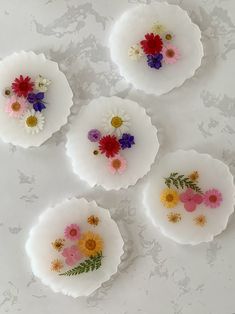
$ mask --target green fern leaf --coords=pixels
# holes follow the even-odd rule
[[[87,273],[87,272],[96,270],[101,267],[102,263],[102,259],[103,257],[102,252],[101,252],[94,256],[93,256],[81,263],[77,266],[63,273],[58,274],[61,276],[71,276],[78,275],[82,273]]]

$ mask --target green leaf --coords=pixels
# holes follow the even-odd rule
[[[89,257],[89,259],[87,259],[83,262],[82,262],[77,266],[63,273],[58,274],[61,276],[71,276],[78,275],[85,272],[85,273],[96,270],[101,267],[102,263],[101,262],[103,257],[102,252],[99,252],[97,255]]]
[[[168,178],[165,178],[165,183],[169,189],[170,187],[171,189],[171,185],[173,185],[178,189],[179,189],[179,185],[182,189],[185,187],[190,188],[197,192],[201,194],[203,194],[202,190],[197,185],[197,184],[190,180],[190,178],[183,175],[178,175],[178,173],[177,172],[172,172]]]

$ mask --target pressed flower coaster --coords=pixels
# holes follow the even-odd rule
[[[81,109],[79,116],[68,134],[68,139],[66,147],[67,153],[71,158],[74,171],[91,186],[99,185],[103,186],[106,190],[126,188],[130,185],[133,185],[150,170],[151,163],[153,163],[159,147],[157,136],[157,130],[151,123],[150,117],[146,114],[145,109],[141,107],[136,103],[132,101],[115,97],[102,97],[92,101]]]
[[[26,246],[26,250],[29,257],[34,275],[41,279],[44,284],[48,286],[55,292],[59,292],[73,297],[86,296],[90,294],[98,288],[116,272],[123,252],[123,241],[117,226],[112,219],[108,210],[97,206],[95,202],[88,202],[84,199],[76,199],[74,198],[57,205],[56,207],[47,209],[39,218],[38,222],[31,230]]]
[[[200,154],[195,151],[184,151],[180,150],[173,153],[170,153],[163,157],[159,164],[155,174],[153,174],[144,192],[144,202],[147,208],[147,212],[154,224],[160,228],[163,234],[175,241],[182,244],[190,244],[194,245],[203,242],[207,242],[213,240],[214,236],[218,235],[226,228],[229,217],[234,212],[235,196],[235,191],[233,183],[233,178],[227,166],[222,162],[206,154]]]
[[[164,2],[147,5],[140,5],[127,11],[118,19],[113,28],[110,38],[110,44],[111,56],[114,62],[118,65],[121,75],[128,81],[133,84],[135,88],[140,89],[148,93],[159,95],[169,92],[170,90],[183,84],[185,80],[193,76],[197,68],[200,66],[203,55],[203,47],[201,41],[201,33],[198,27],[191,20],[186,11],[182,10],[178,5],[171,5]]]
[[[13,54],[3,59],[0,63],[0,87],[2,92],[0,94],[1,105],[0,112],[0,138],[5,142],[24,147],[39,146],[49,138],[52,134],[60,129],[67,122],[67,118],[70,113],[70,108],[73,104],[72,99],[73,95],[65,75],[58,69],[58,64],[45,58],[44,54],[37,55],[33,52],[23,52]]]

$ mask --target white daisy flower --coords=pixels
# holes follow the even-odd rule
[[[135,44],[137,45],[132,45],[128,50],[128,55],[131,59],[136,61],[142,57],[143,56],[143,52],[142,49],[139,44]]]
[[[115,110],[111,112],[107,113],[103,119],[103,127],[106,133],[115,133],[119,136],[125,133],[129,130],[130,123],[130,119],[128,115],[122,110]]]
[[[166,32],[166,27],[163,25],[158,23],[154,23],[151,29],[154,34],[157,35],[157,34],[160,35]]]
[[[51,80],[48,79],[43,77],[43,76],[40,75],[36,78],[35,83],[35,89],[40,92],[46,92],[48,90],[48,86],[51,84]]]
[[[40,132],[43,128],[44,126],[45,119],[41,112],[37,111],[36,111],[33,109],[29,110],[28,109],[22,118],[22,121],[27,132],[31,134],[35,134]]]

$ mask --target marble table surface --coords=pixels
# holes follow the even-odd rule
[[[1,166],[0,185],[1,196],[0,217],[0,313],[47,314],[57,313],[112,314],[235,314],[235,252],[234,248],[235,234],[235,215],[231,217],[227,229],[212,242],[194,247],[178,245],[161,235],[159,231],[152,226],[145,214],[145,209],[142,204],[142,191],[151,173],[141,180],[135,187],[119,192],[106,192],[100,188],[91,189],[73,174],[70,161],[65,154],[66,134],[81,106],[86,104],[94,97],[115,95],[137,101],[146,108],[159,132],[161,146],[154,168],[163,154],[180,148],[187,149],[195,148],[200,152],[209,153],[228,164],[233,174],[235,173],[235,99],[234,76],[235,44],[235,0],[169,0],[170,3],[178,4],[188,12],[194,22],[198,24],[202,32],[205,55],[201,67],[193,78],[189,80],[181,87],[161,97],[155,97],[136,90],[119,76],[117,68],[110,60],[108,45],[108,37],[114,22],[126,9],[134,6],[138,3],[150,3],[155,1],[147,0],[23,0],[1,0],[0,22],[1,58],[15,51],[23,50],[32,50],[45,53],[47,57],[56,60],[67,76],[74,93],[74,104],[68,125],[65,126],[43,145],[39,148],[26,150],[0,142],[0,162]],[[86,298],[75,299],[54,293],[33,276],[24,248],[28,233],[40,213],[46,208],[72,196],[94,199],[102,206],[110,209],[113,218],[118,224],[125,241],[125,254],[117,274],[92,295]]]

